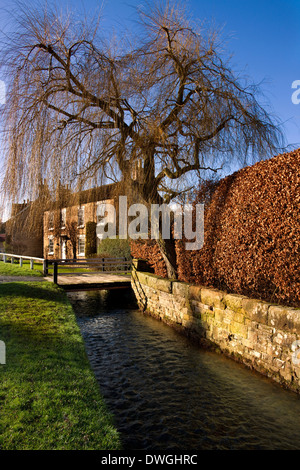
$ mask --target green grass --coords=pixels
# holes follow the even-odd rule
[[[0,275],[13,276],[43,276],[43,263],[34,263],[34,268],[32,271],[30,268],[30,264],[29,260],[23,260],[23,265],[21,268],[16,260],[13,265],[9,262],[5,263],[2,261],[0,261]],[[96,271],[96,268],[87,268],[79,267],[75,268],[69,267],[59,266],[59,273],[81,273],[79,272],[87,273],[92,271]],[[51,276],[53,275],[53,265],[49,265],[48,270],[48,275]],[[127,270],[126,272],[122,273],[123,274],[130,274]],[[98,270],[99,274],[103,271]],[[121,274],[118,272],[117,274]]]
[[[41,276],[43,275],[42,268],[43,270],[42,264],[36,264],[34,265],[34,269],[32,271],[30,268],[29,262],[27,263],[23,262],[23,267],[20,267],[19,264],[4,263],[3,261],[0,261],[0,275],[13,276]]]
[[[71,306],[64,292],[52,283],[26,282],[0,284],[0,339],[6,343],[6,364],[0,365],[0,450],[111,450],[120,448],[120,441],[111,416],[102,397],[97,383],[87,358],[82,337]]]
[[[43,267],[42,263],[34,263],[34,268],[32,271],[30,268],[30,264],[29,260],[23,260],[23,266],[21,267],[19,266],[19,262],[15,261],[13,265],[9,262],[5,263],[2,261],[0,261],[0,275],[15,276],[43,276]],[[72,273],[75,272],[89,272],[90,270],[85,268],[75,269],[76,268],[59,267],[59,272],[68,272]],[[53,273],[53,266],[49,264],[48,270],[48,274],[51,276]]]

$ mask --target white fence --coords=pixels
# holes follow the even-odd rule
[[[25,260],[29,260],[30,262],[30,269],[34,270],[34,263],[44,264],[43,265],[43,273],[45,276],[48,272],[48,265],[47,260],[43,258],[33,257],[26,256],[8,253],[0,253],[0,260],[1,260],[5,263],[9,263],[14,264],[15,260],[19,260],[19,264],[21,268],[23,265],[23,261]]]

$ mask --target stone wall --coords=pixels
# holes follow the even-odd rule
[[[217,349],[238,361],[269,377],[295,392],[300,393],[300,310],[268,303],[262,301],[199,286],[160,278],[150,273],[137,271],[137,262],[134,262],[134,267],[132,275],[132,287],[135,293],[140,309],[174,327],[202,345]]]

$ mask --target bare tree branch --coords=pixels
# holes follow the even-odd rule
[[[40,182],[46,178],[52,194],[58,182],[84,185],[97,184],[105,178],[122,180],[129,190],[148,203],[162,201],[165,190],[169,189],[169,200],[179,194],[174,185],[190,174],[208,170],[217,171],[225,161],[248,161],[252,158],[267,157],[282,146],[282,135],[276,122],[260,104],[257,97],[260,88],[241,81],[236,77],[219,46],[219,39],[215,30],[210,32],[202,25],[194,24],[188,19],[181,6],[166,2],[163,6],[154,4],[140,11],[141,33],[133,40],[122,36],[120,46],[109,45],[101,36],[100,22],[85,19],[73,21],[70,16],[62,17],[48,7],[42,10],[26,8],[26,3],[19,5],[16,32],[9,38],[3,37],[0,54],[0,66],[7,79],[8,97],[4,113],[6,134],[6,163],[3,187],[7,196],[14,200],[26,194],[30,197],[36,193]],[[132,176],[132,168],[141,160],[142,164],[138,182]]]

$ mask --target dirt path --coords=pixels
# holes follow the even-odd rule
[[[44,277],[32,276],[12,276],[0,275],[0,283],[15,282],[30,282],[28,281],[37,282],[43,282],[47,279],[42,278]]]

